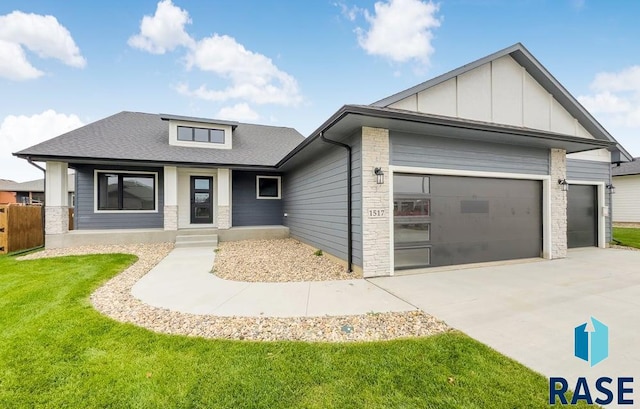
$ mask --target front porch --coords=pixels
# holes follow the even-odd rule
[[[175,242],[177,237],[190,234],[211,235],[222,241],[252,239],[284,238],[289,236],[288,228],[283,226],[280,175],[269,171],[262,172],[217,168],[112,164],[69,164],[62,162],[47,162],[45,243],[47,248],[55,248],[88,245]],[[75,168],[77,194],[74,209],[73,226],[69,226],[68,212],[69,204],[66,194],[67,167]]]
[[[219,241],[257,240],[262,239],[280,239],[289,237],[289,228],[285,226],[251,226],[233,227],[226,229],[190,229],[166,230],[161,228],[149,229],[124,229],[102,230],[73,230],[64,234],[46,235],[46,248],[58,248],[103,245],[150,243],[175,242],[179,235],[202,234],[217,235]]]

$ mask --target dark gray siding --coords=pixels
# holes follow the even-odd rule
[[[163,228],[163,172],[162,168],[105,166],[95,166],[76,165],[76,194],[74,223],[76,229],[124,229],[147,228]],[[96,168],[101,170],[134,171],[143,171],[158,172],[158,177],[158,208],[156,213],[94,213],[94,172]]]
[[[256,176],[282,176],[276,173],[260,172],[232,171],[232,226],[282,225],[283,221],[283,199],[256,199]]]
[[[284,212],[288,214],[284,222],[290,229],[291,236],[345,260],[347,259],[347,154],[345,149],[327,144],[322,153],[312,160],[286,173],[284,180]],[[352,217],[353,239],[353,263],[362,267],[361,180],[361,137],[359,131],[346,142],[352,146]]]
[[[593,181],[600,182],[611,183],[611,167],[609,163],[574,159],[567,159],[567,179],[572,180]],[[608,243],[611,241],[612,223],[611,213],[605,224],[605,239]],[[608,205],[610,213],[612,209],[611,204],[611,196],[605,188],[606,207]]]
[[[443,138],[417,134],[390,132],[390,161],[392,165],[480,171],[547,175],[549,171],[549,151],[545,149],[487,143],[475,141]]]

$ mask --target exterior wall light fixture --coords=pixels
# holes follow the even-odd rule
[[[615,186],[613,184],[609,183],[610,184],[606,184],[606,187],[610,194],[614,194],[615,192]]]
[[[563,192],[567,192],[569,188],[569,185],[566,179],[558,179],[558,183],[561,187],[561,189]]]
[[[377,184],[384,184],[384,173],[380,167],[376,167],[374,170],[374,173],[377,177]]]

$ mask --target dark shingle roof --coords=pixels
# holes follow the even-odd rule
[[[273,166],[305,138],[293,128],[246,124],[239,123],[233,132],[232,149],[213,149],[182,147],[169,145],[169,122],[161,120],[161,115],[125,111],[103,119],[16,153],[19,157],[46,157],[112,159],[175,163]]]
[[[640,158],[636,157],[638,158],[634,158],[632,162],[621,163],[620,166],[612,166],[612,175],[614,176],[635,175],[640,174]]]

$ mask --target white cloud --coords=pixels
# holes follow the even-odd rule
[[[603,124],[607,130],[633,154],[640,155],[640,141],[637,137],[640,132],[640,66],[631,66],[618,71],[598,73],[590,85],[591,93],[577,97],[579,102]]]
[[[281,70],[273,63],[271,59],[261,54],[250,51],[232,37],[214,34],[214,35],[198,41],[194,49],[187,56],[187,68],[195,67],[202,71],[214,73],[230,82],[228,88],[213,90],[203,85],[196,89],[190,89],[184,83],[177,88],[181,93],[213,101],[244,100],[259,104],[276,104],[290,106],[299,104],[302,100],[297,82],[294,77]]]
[[[156,54],[162,54],[175,49],[180,46],[189,47],[193,46],[194,41],[191,37],[185,30],[185,25],[191,24],[191,20],[187,11],[176,6],[169,0],[162,0],[157,5],[156,13],[152,16],[144,16],[140,25],[140,33],[129,38],[128,43],[131,47],[138,48]]]
[[[0,178],[23,181],[42,177],[42,173],[29,164],[24,160],[15,157],[11,154],[18,151],[77,128],[84,124],[75,114],[67,115],[50,109],[41,113],[30,116],[22,115],[10,115],[4,118],[0,125],[0,144],[3,148],[0,152]]]
[[[419,0],[388,0],[376,2],[374,6],[375,13],[371,14],[368,10],[364,11],[365,18],[370,26],[368,30],[356,29],[359,44],[368,54],[381,56],[396,62],[406,62],[412,60],[427,65],[434,50],[432,43],[434,29],[440,26],[441,22],[437,15],[440,6],[430,1],[426,2]]]
[[[247,103],[239,103],[229,107],[224,107],[217,112],[216,118],[229,120],[240,121],[255,121],[260,118],[259,114],[252,109]]]
[[[344,17],[350,21],[355,21],[359,14],[363,13],[363,9],[360,8],[354,5],[355,6],[349,6],[343,2],[334,3],[335,6],[340,8],[341,13]]]
[[[141,24],[141,33],[128,39],[130,45],[150,52],[159,54],[181,47],[186,48],[184,57],[187,69],[195,69],[211,73],[228,81],[226,88],[212,89],[205,84],[193,89],[183,82],[175,88],[181,94],[216,102],[224,102],[232,100],[249,102],[257,104],[277,104],[291,106],[299,104],[302,98],[297,82],[294,77],[278,68],[271,59],[262,54],[248,50],[231,36],[215,34],[199,40],[194,39],[185,32],[185,25],[191,22],[188,12],[173,5],[170,0],[159,1],[154,17],[145,16]]]
[[[640,128],[640,66],[632,66],[616,72],[608,72],[598,73],[590,86],[592,94],[579,96],[578,99],[589,111],[595,114],[600,114],[607,122],[617,126],[634,127]]]
[[[32,66],[27,59],[24,51],[20,45],[15,43],[0,40],[0,76],[12,80],[19,80],[34,79],[44,75],[41,71]]]
[[[37,78],[43,74],[28,61],[23,48],[27,48],[42,58],[54,58],[70,66],[81,68],[85,67],[86,62],[70,33],[54,16],[48,15],[29,14],[17,11],[0,16],[0,76],[14,80],[23,80]]]

